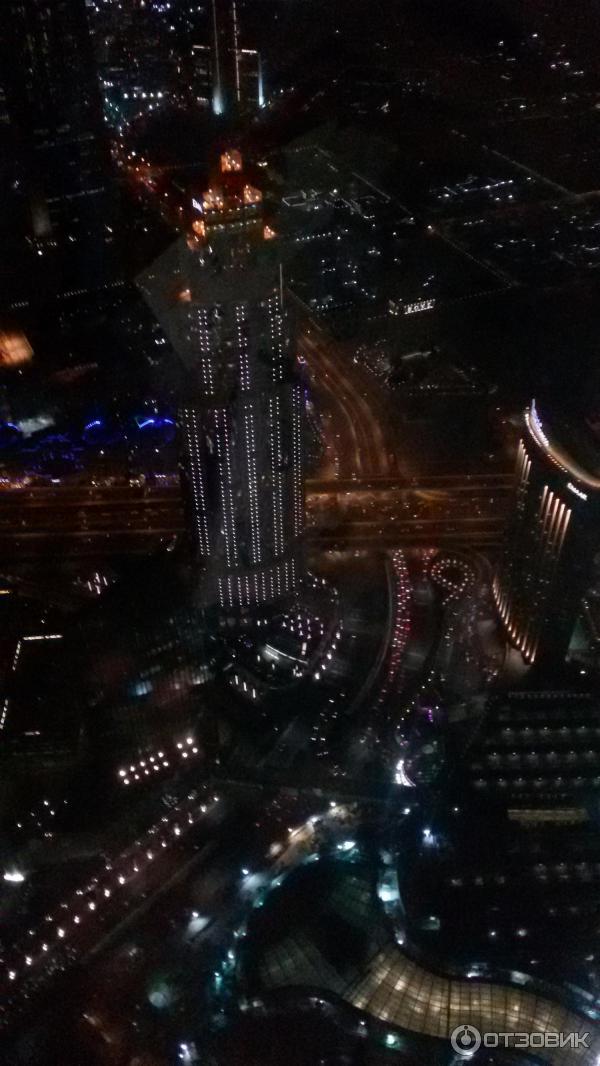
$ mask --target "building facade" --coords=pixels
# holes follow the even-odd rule
[[[192,46],[192,77],[197,98],[209,103],[214,115],[227,115],[237,110],[248,112],[264,106],[264,91],[261,58],[258,50],[241,46],[239,25],[235,0],[211,0],[209,11],[209,42]]]
[[[519,650],[525,662],[531,664],[538,660],[559,661],[565,658],[586,589],[590,582],[600,526],[600,478],[596,471],[594,449],[583,433],[581,425],[568,425],[560,418],[545,418],[534,399],[525,415],[525,432],[518,446],[513,507],[507,530],[504,551],[493,584],[494,597],[509,641]]]
[[[4,25],[0,55],[7,112],[16,161],[15,181],[25,207],[25,228],[34,239],[75,238],[96,228],[103,217],[109,165],[108,152],[104,134],[101,102],[95,71],[84,0],[7,0],[3,12]]]
[[[304,522],[303,453],[304,389],[295,376],[293,354],[283,292],[283,246],[263,219],[261,193],[247,181],[238,151],[221,155],[219,177],[201,196],[192,200],[191,236],[170,249],[143,279],[142,286],[181,359],[184,379],[180,421],[183,450],[182,469],[189,525],[197,556],[203,565],[201,583],[206,600],[228,610],[276,603],[295,591],[302,577],[301,540]]]

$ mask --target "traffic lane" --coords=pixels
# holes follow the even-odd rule
[[[395,437],[387,441],[381,428],[386,405],[382,397],[370,397],[368,402],[363,382],[357,382],[353,367],[341,362],[340,354],[335,360],[330,353],[334,349],[333,342],[325,342],[305,333],[299,341],[299,347],[317,383],[317,387],[327,392],[336,408],[342,412],[342,420],[349,426],[352,437],[358,440],[359,451],[355,456],[355,465],[357,470],[367,469],[373,473],[385,475],[396,462],[387,454],[394,455]]]
[[[200,798],[193,797],[165,814],[128,848],[113,858],[107,856],[101,869],[76,890],[18,943],[4,950],[0,971],[0,991],[3,995],[0,1010],[0,1024],[7,1024],[51,978],[91,950],[96,942],[107,933],[107,926],[114,925],[124,917],[124,912],[162,882],[171,865],[180,863],[188,848],[199,847],[196,832],[200,828],[200,838],[218,829],[220,823],[232,812],[225,802],[220,807],[221,797],[205,785]]]
[[[320,401],[320,405],[328,411],[331,420],[327,427],[328,434],[327,449],[333,456],[333,462],[338,472],[342,466],[345,472],[362,472],[368,454],[369,446],[368,436],[365,432],[360,420],[356,418],[356,412],[352,412],[347,391],[334,386],[328,380],[328,374],[308,359],[315,391]]]

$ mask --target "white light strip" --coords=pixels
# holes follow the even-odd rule
[[[587,502],[588,498],[588,495],[579,489],[570,481],[567,484],[567,488],[581,499]]]

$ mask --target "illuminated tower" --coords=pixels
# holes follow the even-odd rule
[[[103,217],[108,167],[108,150],[105,140],[101,104],[94,66],[84,0],[5,0],[3,7],[3,31],[0,35],[0,67],[10,131],[16,155],[16,185],[27,207],[29,234],[38,239],[62,237],[72,240],[91,231]]]
[[[303,389],[295,377],[283,296],[283,243],[263,221],[262,194],[246,180],[238,151],[221,155],[219,176],[203,195],[192,200],[191,235],[166,251],[140,283],[183,363],[185,379],[180,417],[183,451],[183,471],[190,528],[198,556],[203,565],[201,584],[205,599],[227,609],[274,603],[295,591],[301,578],[301,537],[304,520],[302,458]]]
[[[236,90],[233,96],[233,103],[243,112],[250,113],[265,106],[265,101],[261,55],[254,49],[242,47],[237,50],[236,63]],[[214,49],[205,44],[197,44],[192,47],[192,75],[197,99],[212,106],[214,112],[220,114],[225,110],[223,97],[220,92],[215,100],[215,88]],[[218,104],[218,111],[214,105]]]
[[[236,0],[211,0],[212,34],[212,107],[215,114],[219,115],[227,113],[239,102],[240,93],[239,46]]]
[[[256,50],[240,46],[236,0],[210,0],[211,38],[210,49],[200,44],[192,48],[197,82],[205,85],[205,92],[210,91],[212,109],[215,115],[230,114],[234,109],[249,110],[263,107],[265,103],[261,57]]]
[[[564,661],[586,588],[590,582],[593,557],[598,548],[600,525],[600,477],[598,471],[599,458],[581,423],[568,424],[561,418],[543,416],[533,400],[525,415],[526,431],[518,447],[514,503],[507,530],[505,548],[493,585],[495,600],[509,640],[520,651],[526,663],[542,660]]]

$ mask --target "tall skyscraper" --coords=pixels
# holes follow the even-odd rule
[[[249,113],[263,107],[265,102],[261,57],[257,50],[243,47],[238,48],[236,62],[236,91],[229,95],[229,112],[232,104],[243,112]],[[192,74],[195,94],[197,99],[209,105],[216,114],[221,114],[225,111],[224,98],[220,93],[216,93],[215,49],[207,44],[197,44],[192,47]]]
[[[199,71],[209,69],[211,85],[211,103],[213,111],[216,115],[230,114],[233,110],[262,107],[264,102],[260,55],[253,49],[241,48],[240,43],[236,0],[210,0],[211,36],[210,56],[199,46],[194,52]]]
[[[26,206],[26,228],[34,238],[41,240],[63,237],[72,239],[94,228],[102,217],[107,184],[108,154],[105,142],[100,96],[96,79],[84,0],[4,0],[0,51],[1,80],[6,99],[6,107],[16,160],[15,185]]]
[[[213,87],[212,105],[214,113],[218,115],[226,113],[234,106],[238,96],[239,84],[237,59],[239,47],[236,0],[211,0],[212,34],[212,63]]]
[[[141,286],[182,361],[185,381],[180,417],[183,449],[183,471],[191,530],[198,555],[204,564],[202,584],[206,599],[228,609],[274,603],[297,589],[301,578],[301,537],[304,521],[302,458],[303,389],[295,377],[283,291],[283,258],[286,246],[264,222],[261,192],[247,181],[239,152],[230,150],[221,155],[219,175],[202,196],[191,200],[191,235],[168,250],[141,279]]]
[[[526,431],[518,446],[514,504],[506,535],[505,549],[493,584],[494,597],[509,640],[521,653],[526,664],[541,660],[559,662],[565,657],[581,605],[581,600],[590,581],[594,554],[598,550],[600,529],[600,457],[582,422],[571,422],[554,414],[542,415],[535,399],[525,414]]]

